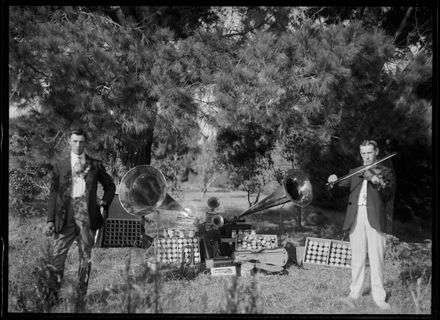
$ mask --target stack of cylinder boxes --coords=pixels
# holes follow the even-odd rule
[[[155,240],[156,253],[159,261],[163,264],[179,264],[183,263],[188,264],[192,263],[197,264],[201,262],[200,247],[200,242],[198,237],[194,236],[194,232],[187,232],[179,230],[166,230],[163,237],[157,238]]]
[[[277,235],[260,234],[256,234],[255,230],[239,230],[239,232],[236,236],[236,244],[235,249],[239,251],[258,251],[264,249],[273,249],[278,247],[278,242]]]

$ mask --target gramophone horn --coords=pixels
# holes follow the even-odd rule
[[[220,215],[214,215],[212,218],[211,223],[218,228],[222,227],[224,224],[224,218]]]
[[[302,173],[295,170],[289,170],[283,180],[283,188],[287,197],[296,205],[301,207],[305,207],[309,205],[312,201],[313,197],[312,186],[310,180]]]
[[[207,203],[210,209],[213,210],[219,207],[220,206],[220,202],[218,198],[216,197],[210,197],[207,201]]]
[[[256,204],[239,215],[239,218],[249,214],[254,213],[289,202],[300,207],[306,207],[311,203],[313,196],[311,183],[310,182],[306,175],[294,169],[288,171],[282,182],[282,185],[271,194]]]
[[[138,216],[142,216],[158,208],[166,210],[179,211],[185,211],[183,207],[178,204],[171,196],[166,193],[166,181],[162,173],[154,167],[147,165],[143,165],[132,168],[124,175],[119,186],[119,200],[123,208],[130,214]]]

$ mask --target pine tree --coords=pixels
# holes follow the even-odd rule
[[[184,130],[188,127],[197,127],[197,110],[186,89],[193,84],[184,76],[187,65],[182,66],[180,60],[186,54],[178,52],[176,36],[167,29],[155,29],[155,26],[139,25],[128,15],[120,17],[120,24],[109,18],[101,8],[92,10],[82,7],[65,8],[41,7],[10,7],[10,46],[11,102],[23,106],[35,105],[30,122],[26,126],[37,140],[40,136],[44,142],[66,131],[69,127],[80,125],[85,127],[93,138],[91,148],[97,155],[111,164],[121,159],[123,165],[129,168],[139,164],[150,164],[154,145],[178,137],[182,143],[194,131]],[[187,23],[189,28],[197,26],[185,17],[182,23]],[[198,10],[186,13],[196,18]],[[179,10],[173,9],[174,14]]]

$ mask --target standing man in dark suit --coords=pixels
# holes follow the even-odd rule
[[[337,185],[343,187],[350,187],[350,191],[348,203],[343,229],[350,232],[350,241],[352,252],[351,268],[352,278],[349,297],[340,299],[354,309],[356,300],[360,297],[365,275],[365,263],[368,252],[371,275],[372,298],[380,309],[390,309],[390,305],[385,301],[386,295],[383,285],[383,274],[384,254],[386,242],[386,216],[385,205],[390,196],[394,183],[394,176],[392,170],[378,163],[374,168],[354,175],[349,179],[343,180]],[[377,143],[373,140],[364,140],[360,145],[360,154],[363,161],[363,166],[351,169],[350,174],[375,162],[379,153]],[[337,180],[337,175],[331,174],[328,179],[330,186]]]
[[[91,254],[96,230],[102,226],[108,214],[108,209],[113,199],[115,192],[115,185],[112,179],[106,172],[101,162],[88,156],[85,152],[86,134],[82,129],[75,129],[70,132],[70,155],[63,160],[53,164],[52,171],[52,182],[47,211],[47,224],[45,232],[48,237],[54,235],[54,262],[58,275],[58,287],[54,293],[58,300],[58,292],[64,272],[64,266],[68,251],[73,242],[77,239],[79,259],[78,275],[79,279],[78,290],[82,299],[86,295],[91,266]],[[103,186],[104,192],[102,199],[97,203],[97,182]],[[104,217],[102,217],[100,207],[103,207]]]

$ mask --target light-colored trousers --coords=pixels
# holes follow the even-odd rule
[[[74,202],[77,199],[71,199],[70,202],[65,224],[62,230],[54,236],[54,265],[57,269],[63,278],[65,263],[68,251],[75,239],[77,240],[79,257],[80,263],[79,268],[86,269],[91,259],[91,254],[94,243],[94,238],[96,231],[92,231],[89,226],[88,220],[88,216],[85,216],[83,210],[78,210],[78,206],[82,204]],[[78,216],[82,214],[85,217]]]
[[[385,301],[386,295],[383,285],[383,274],[384,254],[386,242],[386,238],[384,234],[372,228],[368,220],[366,206],[358,206],[358,212],[356,220],[350,230],[350,242],[352,250],[352,260],[351,264],[352,282],[350,286],[350,297],[356,299],[360,297],[362,288],[364,282],[366,258],[368,253],[371,275],[371,290],[373,299],[376,303]]]

